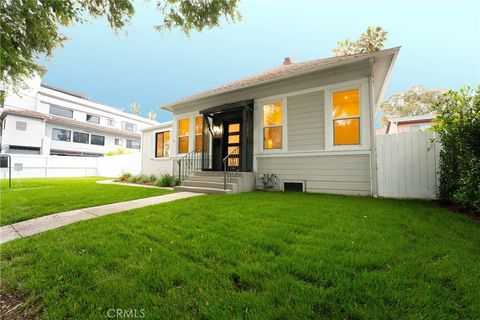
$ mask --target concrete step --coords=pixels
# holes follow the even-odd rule
[[[222,176],[190,176],[184,181],[192,181],[209,182],[222,183],[222,185],[224,181],[224,177]],[[237,183],[239,182],[241,178],[237,177],[235,177],[230,179],[229,183]]]
[[[219,177],[223,177],[224,175],[224,171],[194,171],[192,175],[193,176],[208,176]],[[242,177],[243,173],[244,172],[237,172],[236,175],[238,177]]]
[[[188,179],[184,181],[182,181],[181,186],[198,187],[204,187],[209,188],[222,189],[224,188],[224,184],[223,180],[220,182],[216,181],[216,182],[204,180],[192,180]],[[227,183],[227,189],[234,191],[234,190],[239,189],[238,188],[237,184],[233,183]]]
[[[178,191],[182,191],[198,193],[217,194],[228,194],[232,193],[232,190],[226,190],[215,188],[200,187],[186,186],[178,186],[174,188],[174,189]]]

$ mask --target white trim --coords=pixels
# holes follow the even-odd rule
[[[284,95],[280,96],[276,96],[272,99],[271,97],[267,98],[256,99],[254,105],[254,137],[257,137],[254,142],[254,154],[261,154],[263,153],[268,154],[283,153],[288,151],[288,108],[287,97]],[[263,144],[263,134],[264,130],[263,121],[263,105],[271,103],[282,102],[282,149],[264,149]]]
[[[254,158],[258,158],[281,157],[293,157],[316,156],[320,156],[343,155],[367,155],[371,153],[371,150],[367,149],[363,149],[359,150],[330,150],[326,151],[322,150],[304,151],[286,152],[282,153],[262,154],[254,154]]]
[[[194,135],[195,123],[195,117],[200,114],[199,111],[200,110],[179,114],[173,116],[172,124],[171,139],[172,145],[174,149],[170,151],[170,156],[181,156],[187,153],[178,153],[178,124],[179,120],[187,118],[189,119],[189,147],[188,152],[192,151],[194,147],[194,139],[195,133]]]
[[[364,78],[360,80],[350,81],[328,86],[325,91],[325,105],[324,109],[325,123],[325,150],[358,150],[370,148],[370,110],[368,84],[368,78]],[[351,90],[353,89],[359,89],[360,93],[360,144],[356,145],[349,145],[335,146],[333,142],[333,116],[331,111],[332,109],[332,94],[335,92]]]

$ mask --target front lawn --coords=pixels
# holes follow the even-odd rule
[[[427,202],[393,200],[329,195],[272,193],[255,192],[233,195],[214,195],[191,198],[81,222],[32,237],[10,242],[1,246],[2,290],[26,295],[30,308],[42,310],[44,319],[95,319],[108,318],[110,309],[133,310],[147,319],[303,319],[307,318],[344,319],[475,319],[480,313],[480,223]]]
[[[4,179],[0,180],[0,225],[4,225],[54,213],[82,208],[160,195],[172,192],[167,190],[148,188],[100,184],[94,182],[103,178],[96,177],[90,177],[88,178],[60,178],[26,179],[12,179],[12,189],[8,188],[8,180]]]

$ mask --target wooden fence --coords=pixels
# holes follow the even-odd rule
[[[376,136],[377,159],[378,194],[383,197],[436,199],[438,180],[438,168],[439,152],[441,147],[438,143],[432,142],[435,137],[435,132],[414,132],[410,133],[406,133]]]

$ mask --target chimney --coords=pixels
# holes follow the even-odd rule
[[[290,57],[285,57],[283,63],[283,65],[289,65],[291,64],[291,60]]]

